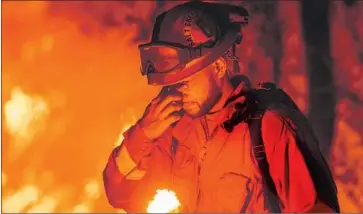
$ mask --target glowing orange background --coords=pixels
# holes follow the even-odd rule
[[[116,212],[108,204],[103,191],[102,170],[114,145],[121,140],[120,133],[141,116],[146,105],[160,88],[146,85],[146,80],[140,74],[137,44],[147,40],[154,14],[159,10],[169,8],[177,3],[169,3],[161,7],[150,1],[140,2],[29,2],[3,2],[2,15],[2,109],[3,127],[2,131],[3,167],[2,175],[3,201],[3,212]],[[342,211],[358,212],[363,210],[363,111],[363,105],[341,95],[337,107],[337,118],[334,144],[331,152],[332,168],[338,184]],[[363,5],[360,1],[353,8],[348,8],[341,2],[332,2],[334,14],[330,19],[331,33],[331,54],[334,61],[334,71],[338,90],[355,94],[359,99],[363,101],[363,67],[358,55],[363,51],[363,17]],[[284,52],[280,65],[281,69],[279,84],[293,97],[304,112],[308,111],[309,105],[307,101],[308,91],[304,48],[300,25],[299,2],[288,2],[278,1],[277,6],[280,12],[277,18],[285,27],[281,35]],[[252,14],[243,45],[243,50],[239,50],[241,57],[241,72],[249,75],[253,81],[272,80],[273,76],[272,60],[256,40],[263,35],[258,29],[261,24],[268,19],[263,13]],[[256,65],[254,73],[248,70],[246,64],[253,60]],[[354,29],[355,35],[347,27]]]

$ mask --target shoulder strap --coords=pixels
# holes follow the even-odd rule
[[[281,206],[280,200],[277,193],[276,187],[273,181],[269,171],[269,165],[266,156],[264,144],[262,137],[262,133],[261,129],[263,113],[255,114],[256,115],[247,121],[249,127],[249,131],[251,136],[251,141],[252,145],[253,153],[258,164],[259,169],[262,177],[263,187],[263,191],[265,199],[265,204],[267,203],[268,210],[273,213],[281,213],[280,204]]]
[[[259,104],[259,100],[253,94],[249,93],[246,97],[245,102],[241,103],[237,103],[235,106],[236,111],[233,114],[231,118],[223,123],[224,129],[228,132],[232,132],[235,126],[243,121],[247,122],[249,129],[254,156],[258,163],[258,167],[260,171],[262,179],[265,202],[269,211],[273,213],[281,213],[280,205],[282,208],[282,202],[281,204],[277,193],[275,185],[271,177],[269,170],[269,165],[267,161],[264,147],[264,143],[262,137],[261,127],[263,115],[266,109],[266,105]],[[244,207],[241,208],[241,213],[245,213]]]

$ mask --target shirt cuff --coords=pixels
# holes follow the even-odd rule
[[[131,128],[131,129],[124,133],[124,137],[125,139],[124,144],[131,158],[136,164],[137,165],[143,157],[147,156],[150,152],[152,148],[152,140],[148,138],[138,123]]]
[[[125,176],[125,179],[130,180],[140,180],[146,173],[146,171],[144,170],[137,169],[137,165],[132,159],[126,147],[127,146],[121,145],[118,155],[116,158],[116,164],[118,168],[120,173]]]

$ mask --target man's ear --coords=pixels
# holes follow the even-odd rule
[[[226,61],[222,58],[224,57],[222,57],[218,58],[214,63],[213,66],[215,71],[217,75],[217,78],[220,79],[224,77],[227,71],[227,66]]]

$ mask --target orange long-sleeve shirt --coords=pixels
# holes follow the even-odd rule
[[[206,141],[201,119],[192,119],[185,116],[174,128],[170,128],[160,137],[153,141],[149,140],[137,124],[124,133],[125,138],[122,144],[113,151],[104,172],[104,182],[107,196],[111,205],[129,212],[145,212],[148,204],[157,189],[169,188],[175,191],[182,205],[182,212],[238,212],[242,211],[247,212],[267,212],[262,191],[261,177],[256,160],[253,157],[249,132],[247,124],[243,122],[236,126],[232,133],[228,133],[223,128],[218,128],[212,140]],[[294,132],[290,124],[274,111],[267,110],[262,120],[262,135],[265,145],[266,156],[270,166],[270,172],[283,205],[282,212],[295,212],[322,211],[326,212],[331,211],[325,206],[316,206],[317,196],[313,183],[303,157],[295,142]],[[226,108],[214,115],[206,116],[209,124],[219,124],[230,116],[233,110],[234,103],[241,100],[237,100],[229,104]],[[173,139],[178,141],[179,145],[175,155],[170,151]]]

